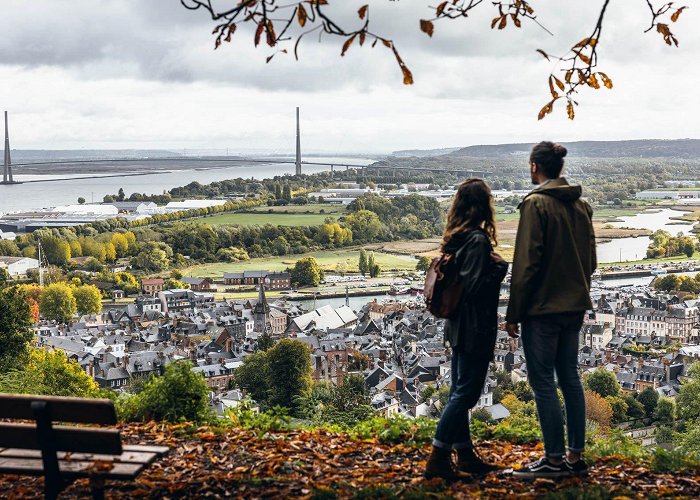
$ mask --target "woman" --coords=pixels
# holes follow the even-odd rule
[[[507,272],[508,265],[493,249],[492,244],[496,244],[495,218],[490,189],[482,180],[470,179],[460,185],[449,213],[442,244],[443,252],[455,254],[463,289],[462,300],[458,315],[453,319],[447,319],[445,326],[445,338],[452,349],[450,395],[437,428],[430,457],[424,474],[426,478],[441,477],[449,482],[468,477],[464,473],[484,474],[499,469],[482,461],[475,452],[469,433],[469,411],[479,400],[493,353],[497,331],[497,313],[500,285]],[[452,463],[452,450],[457,450],[458,460],[456,466]]]

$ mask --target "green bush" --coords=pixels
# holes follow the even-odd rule
[[[638,462],[647,460],[651,453],[634,440],[623,435],[622,431],[618,429],[612,429],[601,433],[588,436],[588,445],[587,456],[593,460],[608,457],[618,457]]]
[[[696,470],[700,467],[700,463],[692,457],[687,455],[682,449],[673,449],[667,450],[662,448],[658,448],[653,452],[651,465],[654,472],[662,473],[671,472],[677,473],[686,470]]]
[[[261,434],[268,432],[288,431],[293,429],[292,419],[288,414],[286,409],[278,406],[263,412],[256,411],[250,401],[245,401],[237,407],[226,410],[225,415],[228,418],[231,425],[248,429],[252,429],[257,431]]]
[[[176,361],[167,366],[163,376],[151,378],[143,387],[142,391],[135,395],[128,396],[124,395],[117,400],[117,407],[120,419],[128,421],[144,421],[153,420],[174,422],[187,421],[198,423],[206,422],[212,420],[212,414],[208,406],[209,389],[201,375],[192,371],[192,365],[187,361]]]
[[[349,432],[351,436],[361,439],[368,439],[375,438],[384,443],[399,443],[414,444],[431,442],[437,426],[437,420],[422,417],[416,418],[412,418],[400,415],[397,415],[390,418],[378,417],[374,417],[358,424],[352,429]]]

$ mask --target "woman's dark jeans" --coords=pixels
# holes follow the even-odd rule
[[[526,361],[528,380],[534,392],[538,415],[543,435],[546,457],[561,458],[564,454],[564,434],[562,412],[557,392],[555,374],[565,400],[568,447],[573,452],[583,452],[585,445],[585,435],[586,415],[584,394],[579,375],[578,362],[579,335],[583,320],[583,313],[567,313],[528,317],[522,324],[522,340]]]
[[[451,364],[451,386],[448,400],[439,422],[433,442],[434,446],[445,449],[457,449],[472,448],[469,426],[469,410],[475,406],[481,396],[490,361],[492,357],[492,348],[490,353],[475,352],[471,353],[463,352],[459,346],[453,349]]]

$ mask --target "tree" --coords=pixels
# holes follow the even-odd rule
[[[285,183],[283,187],[282,194],[282,198],[287,201],[291,201],[292,197],[291,193],[291,189],[288,183]]]
[[[416,268],[417,271],[427,272],[432,262],[432,261],[429,257],[425,256],[421,256],[418,261]]]
[[[21,368],[13,370],[0,377],[0,392],[5,392],[25,394],[36,394],[57,396],[98,397],[99,388],[92,378],[83,370],[77,362],[68,359],[64,351],[60,350],[51,351],[43,349],[31,348],[27,361]]]
[[[118,194],[117,197],[117,201],[121,202],[124,201],[125,197],[125,193],[123,188],[119,188]]]
[[[129,244],[127,239],[125,235],[121,233],[114,233],[111,238],[111,243],[115,249],[116,257],[122,258],[128,255],[129,248]]]
[[[531,387],[528,382],[524,381],[517,381],[513,386],[512,392],[520,401],[527,402],[534,400],[534,394]]]
[[[595,392],[602,397],[613,396],[618,396],[621,389],[616,377],[612,372],[604,369],[597,369],[584,378],[584,386]]]
[[[127,294],[131,294],[138,293],[140,289],[138,281],[134,275],[127,272],[119,272],[114,274],[114,283],[116,287],[123,290]]]
[[[613,411],[608,401],[598,393],[591,390],[584,390],[586,406],[586,418],[597,423],[602,427],[606,428],[610,427],[613,415]]]
[[[165,250],[161,249],[158,245],[153,242],[149,242],[144,249],[137,254],[135,261],[137,267],[148,272],[159,272],[168,268],[170,264],[170,260]]]
[[[679,393],[676,397],[676,407],[678,419],[693,421],[700,419],[700,365],[694,364],[689,368],[688,373],[691,379],[680,386]]]
[[[364,248],[361,248],[360,251],[359,256],[359,260],[358,265],[359,271],[364,277],[369,271],[368,264],[368,260],[367,253]]]
[[[653,417],[656,422],[662,425],[671,425],[675,420],[675,404],[673,400],[666,398],[660,398],[657,403],[654,413]]]
[[[479,407],[471,411],[471,417],[472,421],[477,420],[475,421],[480,421],[486,423],[490,423],[488,424],[495,422],[491,414],[487,409],[483,407]]]
[[[374,242],[382,229],[382,224],[377,214],[368,210],[360,210],[347,216],[345,222],[352,232],[354,240],[360,242]]]
[[[645,412],[647,418],[651,418],[653,415],[657,405],[659,399],[659,395],[653,388],[648,387],[643,390],[637,395],[637,400],[641,403],[644,408]]]
[[[346,377],[342,384],[335,386],[331,385],[329,393],[321,403],[321,407],[315,419],[320,422],[346,427],[351,427],[362,421],[366,420],[376,413],[371,404],[371,399],[368,393],[363,376],[358,374],[351,374]]]
[[[270,349],[274,345],[275,341],[269,333],[265,332],[257,338],[256,349],[258,351],[266,351]]]
[[[292,281],[300,286],[309,286],[313,287],[318,286],[321,280],[322,271],[315,258],[311,257],[306,257],[298,260],[290,271]]]
[[[181,281],[176,279],[170,278],[165,281],[164,285],[164,289],[167,290],[178,290],[185,289],[189,288],[189,285],[187,285]]]
[[[193,371],[190,362],[182,360],[173,362],[167,366],[162,377],[153,377],[144,385],[143,389],[139,394],[131,396],[120,402],[120,415],[124,420],[141,421],[146,421],[150,420],[176,422],[183,420],[198,423],[206,422],[212,417],[208,405],[209,389],[202,375]]]
[[[77,202],[81,205],[85,203],[86,202],[85,198],[81,197],[78,197]]]
[[[4,372],[11,368],[19,365],[27,351],[29,343],[33,337],[33,323],[32,310],[30,302],[32,300],[25,291],[24,287],[16,286],[0,290],[0,373]]]
[[[93,314],[99,314],[102,309],[102,295],[99,289],[93,285],[82,285],[73,289],[73,295],[75,299],[77,311],[80,315]]]
[[[39,236],[42,246],[44,255],[49,263],[59,266],[65,266],[71,258],[70,244],[58,237],[51,235],[42,234]]]
[[[20,250],[16,242],[8,240],[0,239],[0,255],[5,256],[18,256],[22,255]]]
[[[267,403],[270,388],[268,384],[270,379],[267,355],[265,351],[261,351],[248,355],[243,360],[243,364],[235,370],[234,376],[235,382],[239,387],[245,391],[259,404],[265,406]]]
[[[375,260],[374,253],[370,252],[368,259],[368,269],[369,273],[372,278],[380,276],[381,272],[381,268],[379,264]]]
[[[271,406],[280,406],[292,409],[296,408],[296,398],[308,396],[311,390],[312,384],[311,346],[298,340],[282,339],[266,352],[270,385],[270,391],[269,402]]]
[[[55,283],[46,287],[43,292],[39,303],[41,315],[45,318],[51,320],[61,323],[67,323],[71,321],[77,310],[76,300],[70,287],[64,283]]]
[[[229,4],[222,10],[216,7],[217,3],[205,0],[182,0],[181,4],[190,10],[204,9],[216,24],[213,33],[215,37],[214,47],[218,48],[223,42],[230,42],[235,32],[241,32],[240,25],[247,23],[256,27],[253,42],[257,48],[262,38],[274,52],[267,58],[268,63],[276,54],[291,52],[298,58],[300,42],[307,34],[317,32],[337,37],[344,41],[339,55],[344,56],[357,39],[357,46],[363,46],[367,39],[369,46],[384,48],[394,57],[405,85],[414,84],[413,74],[400,55],[397,45],[394,41],[377,32],[370,22],[370,3],[359,8],[357,25],[350,25],[328,6],[329,2],[298,1],[287,3],[277,0],[267,0]],[[584,88],[612,88],[613,84],[608,75],[598,70],[598,52],[603,36],[603,23],[611,0],[604,0],[598,11],[596,24],[577,38],[583,37],[579,42],[572,41],[570,50],[559,58],[540,49],[536,50],[546,59],[556,64],[548,76],[551,98],[538,114],[540,120],[552,111],[556,101],[565,102],[568,119],[574,119],[577,94]],[[489,3],[472,0],[450,0],[431,5],[417,25],[427,36],[432,37],[437,23],[450,20],[470,18],[479,5],[492,5],[494,16],[490,28],[502,30],[509,26],[519,28],[526,23],[535,23],[547,32],[551,33],[538,19],[532,4],[526,0],[512,2],[496,1]],[[677,5],[673,2],[665,3],[648,0],[638,4],[649,9],[650,26],[645,30],[659,33],[667,45],[678,47],[678,41],[670,29],[686,7]]]
[[[0,289],[4,288],[7,284],[9,282],[10,278],[9,272],[5,269],[4,268],[0,268]]]
[[[635,397],[630,394],[624,394],[623,398],[628,407],[627,414],[630,419],[640,419],[645,417],[645,411],[643,406]]]
[[[608,396],[604,399],[609,403],[612,410],[612,423],[618,423],[626,421],[628,418],[627,412],[628,410],[628,406],[624,399],[618,396]]]

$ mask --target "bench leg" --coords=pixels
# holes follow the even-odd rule
[[[104,500],[104,492],[105,482],[104,478],[94,477],[90,477],[90,487],[93,500]]]

